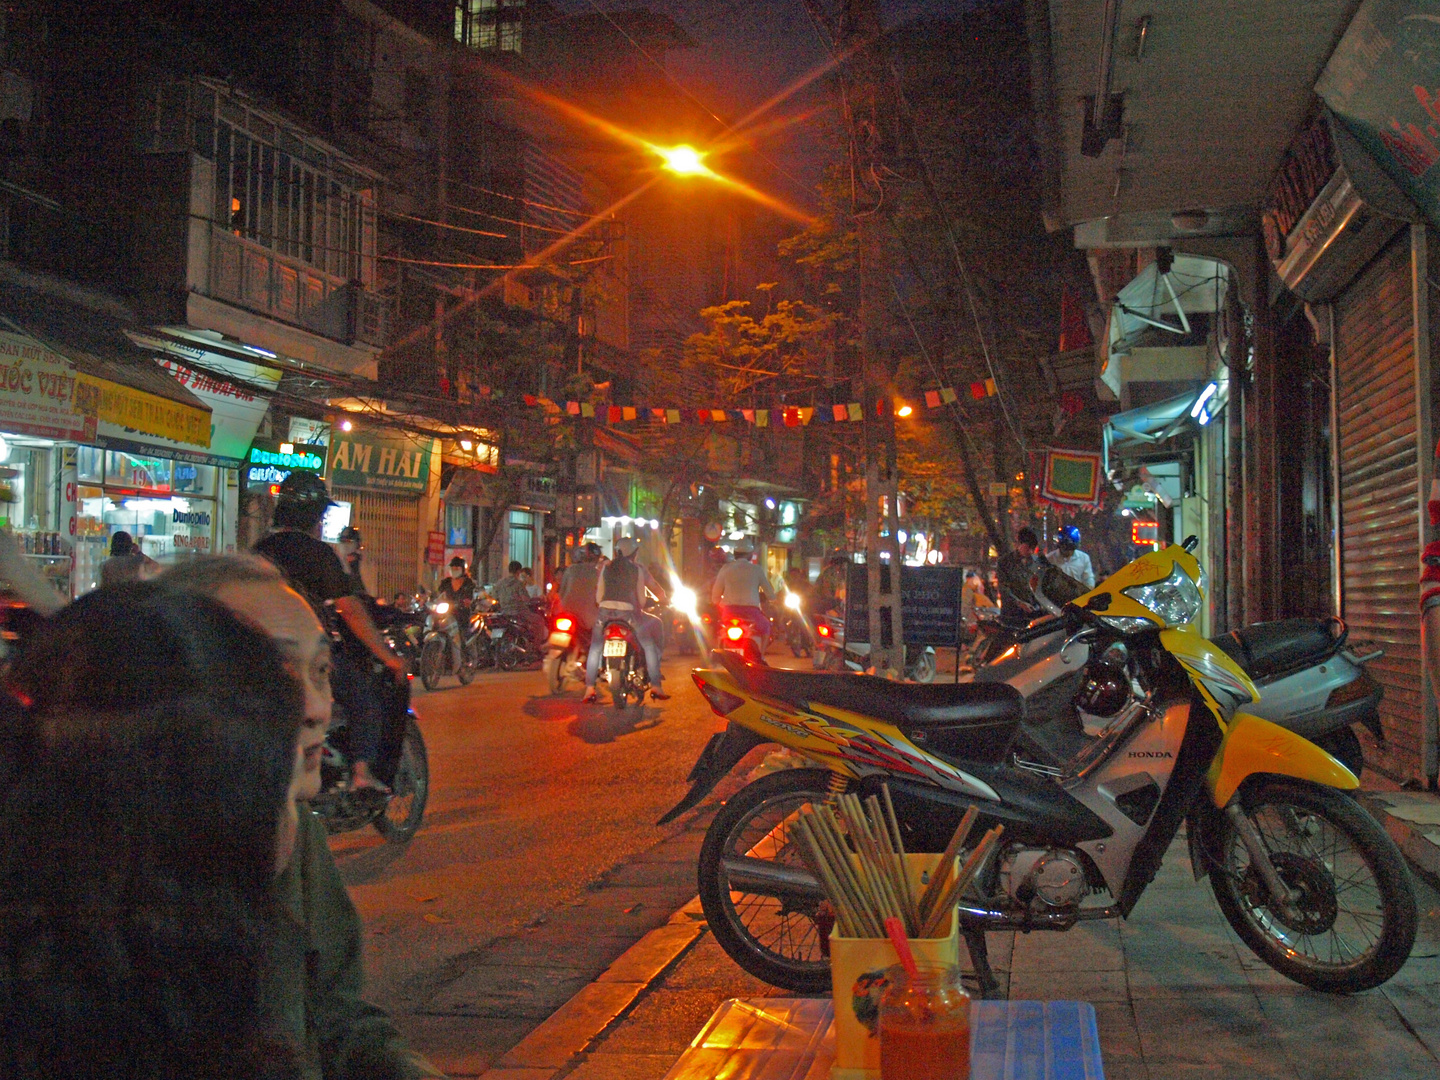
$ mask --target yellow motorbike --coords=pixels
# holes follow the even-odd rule
[[[914,685],[860,675],[781,671],[717,653],[721,667],[695,672],[695,683],[727,727],[711,740],[691,773],[692,789],[662,822],[697,804],[752,748],[774,742],[802,754],[813,766],[766,774],[727,800],[709,827],[699,859],[699,892],[710,928],[727,952],[747,971],[777,986],[808,993],[828,988],[828,906],[792,829],[799,809],[850,790],[866,795],[888,785],[908,851],[939,852],[968,807],[978,808],[981,825],[1004,824],[1004,839],[959,904],[959,914],[984,987],[994,989],[984,954],[984,930],[1067,930],[1081,921],[1128,916],[1184,823],[1196,880],[1208,874],[1220,910],[1247,946],[1276,971],[1315,990],[1348,993],[1372,988],[1388,980],[1407,960],[1416,934],[1416,902],[1408,868],[1394,842],[1350,794],[1359,782],[1333,755],[1245,709],[1260,698],[1254,683],[1230,657],[1189,627],[1202,608],[1206,582],[1189,540],[1139,558],[1051,617],[1032,624],[1025,638],[1068,629],[1067,649],[1084,642],[1089,658],[1074,704],[1077,752],[1061,763],[1027,761],[1020,739],[1024,705],[1018,692],[1004,684]]]

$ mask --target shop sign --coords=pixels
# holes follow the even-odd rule
[[[1433,220],[1440,221],[1440,103],[1440,24],[1424,5],[1410,0],[1367,0],[1359,8],[1316,85],[1316,92],[1343,121],[1365,148]]]
[[[264,488],[281,483],[293,470],[310,471],[323,476],[327,451],[326,446],[288,443],[265,439],[256,439],[245,456],[246,488]]]
[[[429,531],[427,542],[427,564],[437,566],[444,564],[446,551],[445,536],[444,531]]]
[[[902,631],[905,645],[954,646],[959,640],[964,569],[959,566],[903,566],[900,575],[900,594]],[[846,639],[852,642],[869,642],[868,571],[865,565],[851,563],[848,568],[847,582]],[[882,565],[881,572],[887,579],[891,568]]]
[[[77,395],[87,387],[94,392],[101,436],[111,433],[137,432],[193,447],[209,448],[211,414],[187,404],[81,373],[76,373]]]
[[[0,431],[62,440],[89,441],[94,438],[98,403],[90,390],[77,390],[77,374],[68,360],[28,336],[0,331]],[[91,404],[88,414],[80,407],[87,402]]]
[[[332,431],[328,468],[332,486],[417,495],[423,494],[427,488],[433,439],[400,435],[392,436],[360,431],[342,432]]]

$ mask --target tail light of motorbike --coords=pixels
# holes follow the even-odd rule
[[[832,629],[828,624],[820,623],[816,627],[817,632],[820,637],[828,638],[832,636]]]
[[[745,703],[744,699],[724,691],[706,682],[700,674],[696,673],[691,676],[703,696],[717,715],[724,717],[741,707]]]
[[[1364,699],[1373,695],[1380,689],[1379,685],[1366,674],[1361,674],[1359,677],[1335,689],[1328,695],[1325,708],[1332,709]]]
[[[573,619],[563,616],[555,619],[555,630],[561,632],[570,632],[574,625]]]
[[[605,635],[605,639],[623,639],[627,637],[627,627],[622,624],[612,624],[606,628]]]
[[[738,625],[732,625],[726,629],[726,636],[729,641],[737,642],[743,639],[745,635],[745,631],[743,627]]]

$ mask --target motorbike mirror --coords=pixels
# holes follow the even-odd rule
[[[1187,552],[1193,552],[1198,545],[1198,536],[1192,534],[1185,539],[1182,544],[1183,549]]]
[[[1035,598],[1042,610],[1051,615],[1061,615],[1061,608],[1045,594],[1042,581],[1036,582],[1032,590]]]

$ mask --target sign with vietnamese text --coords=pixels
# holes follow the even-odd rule
[[[84,391],[77,395],[76,372],[68,360],[29,336],[0,331],[0,431],[63,440],[87,441],[94,438],[98,400],[94,394]],[[88,401],[92,407],[87,412],[82,406]]]
[[[445,561],[446,539],[444,531],[430,531],[428,535],[427,550],[427,564],[436,566],[443,565]]]
[[[1440,101],[1440,3],[1435,0],[1366,0],[1357,11],[1316,85],[1316,91],[1368,151],[1434,221],[1440,222]]]
[[[900,594],[903,638],[906,645],[955,646],[959,638],[961,621],[961,594],[964,570],[958,566],[903,566],[900,577]],[[846,643],[870,641],[867,566],[853,563],[849,565],[846,592]],[[889,566],[882,568],[882,574],[888,576]]]
[[[327,467],[332,486],[415,495],[423,495],[427,488],[433,440],[421,437],[354,430],[344,433],[337,428],[332,431]]]

